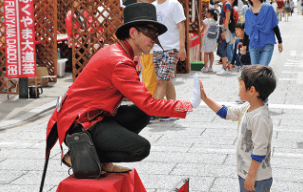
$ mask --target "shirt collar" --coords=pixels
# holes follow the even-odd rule
[[[134,59],[134,53],[132,48],[129,43],[125,40],[121,41],[118,42],[118,43],[125,51],[132,60]]]

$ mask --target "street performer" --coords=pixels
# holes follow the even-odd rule
[[[167,31],[166,26],[158,22],[154,5],[147,3],[135,3],[128,6],[124,9],[124,24],[118,28],[115,34],[120,41],[112,45],[104,47],[94,54],[84,69],[69,88],[49,120],[47,128],[47,141],[46,154],[49,154],[51,149],[59,138],[60,147],[66,141],[67,135],[83,131],[89,132],[96,149],[103,171],[110,172],[128,172],[132,169],[113,164],[112,162],[129,162],[140,161],[148,156],[150,151],[150,145],[149,141],[137,134],[149,123],[150,116],[155,116],[185,118],[187,113],[192,111],[192,107],[198,107],[200,100],[200,93],[196,96],[197,100],[195,101],[167,100],[155,99],[145,87],[144,83],[141,82],[136,70],[136,65],[133,60],[134,56],[138,56],[142,54],[149,54],[155,43],[161,46],[157,37]],[[72,166],[71,158],[69,153],[66,153],[62,160],[67,166]],[[120,105],[124,96],[134,103],[133,105]],[[197,87],[199,93],[199,82]]]

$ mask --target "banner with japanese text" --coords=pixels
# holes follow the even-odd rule
[[[35,53],[36,55],[35,46],[34,9],[33,0],[4,0],[4,12],[5,28],[6,58],[6,74],[7,78],[15,78],[36,77],[36,60]]]

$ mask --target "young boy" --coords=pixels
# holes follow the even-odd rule
[[[235,69],[238,71],[242,70],[242,68],[246,65],[251,65],[251,61],[249,51],[249,45],[247,46],[246,53],[245,55],[242,55],[240,49],[242,48],[243,44],[244,35],[245,23],[242,21],[235,25],[235,30],[237,38],[235,44],[235,46],[233,56],[231,63],[233,66],[235,63]],[[237,104],[241,104],[245,102],[241,100],[239,96],[238,97],[236,100]]]
[[[222,106],[207,97],[201,81],[200,80],[201,99],[219,116],[228,120],[238,121],[237,159],[237,170],[239,178],[240,188],[240,192],[254,191],[259,192],[270,191],[272,183],[272,171],[270,163],[271,145],[273,126],[269,113],[268,106],[264,104],[265,99],[276,89],[276,79],[272,69],[268,67],[260,65],[249,65],[244,67],[239,78],[239,93],[241,100],[246,101],[245,103],[238,107],[233,108],[233,107],[228,108],[224,105]]]
[[[234,65],[238,72],[240,70],[245,66],[243,65],[251,65],[250,55],[249,52],[249,48],[248,50],[249,44],[247,47],[246,54],[244,55],[242,55],[240,50],[243,45],[244,33],[245,25],[246,24],[242,21],[235,25],[235,30],[237,39],[236,39],[234,51],[233,56],[233,60],[232,58],[231,64]]]

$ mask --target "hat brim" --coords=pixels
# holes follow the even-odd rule
[[[133,26],[138,25],[146,25],[150,24],[154,25],[157,29],[159,34],[160,35],[166,32],[167,31],[167,27],[164,25],[156,21],[148,20],[141,20],[143,19],[136,21],[132,21],[124,24],[117,29],[116,32],[116,37],[119,39],[123,39],[122,34],[126,28],[127,30]]]

